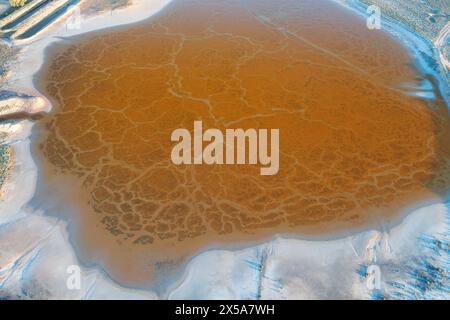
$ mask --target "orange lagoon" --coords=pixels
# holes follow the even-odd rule
[[[54,214],[65,215],[73,229],[73,240],[83,261],[101,264],[115,280],[136,285],[150,284],[179,269],[194,255],[206,249],[249,245],[282,234],[304,237],[324,237],[369,227],[381,227],[393,222],[405,210],[416,203],[437,200],[449,183],[450,128],[447,108],[437,92],[434,100],[419,99],[407,90],[426,79],[414,67],[406,49],[381,30],[368,30],[365,20],[329,0],[250,0],[246,1],[220,0],[199,1],[175,0],[156,15],[141,23],[78,36],[52,46],[47,52],[47,62],[37,76],[36,85],[52,102],[52,111],[35,122],[34,156],[40,171],[37,193],[32,204]],[[171,133],[178,128],[192,129],[193,121],[202,121],[204,128],[232,129],[279,128],[279,172],[275,175],[260,175],[260,165],[176,165],[171,162]]]

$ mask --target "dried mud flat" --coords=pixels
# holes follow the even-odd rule
[[[363,227],[387,224],[412,202],[426,201],[440,196],[449,178],[449,121],[446,106],[440,99],[421,100],[409,94],[406,88],[419,85],[424,79],[415,70],[405,49],[382,32],[367,30],[364,21],[331,1],[278,1],[175,1],[151,19],[135,25],[89,34],[49,48],[47,64],[37,76],[37,86],[52,102],[53,110],[35,125],[35,155],[41,175],[33,204],[54,213],[68,212],[75,228],[74,238],[82,260],[101,263],[115,279],[135,285],[151,282],[176,269],[190,257],[203,249],[259,241],[280,233],[306,235],[331,233]],[[280,128],[280,172],[275,176],[260,176],[258,166],[174,166],[170,160],[171,147],[170,134],[176,128],[191,128],[194,120],[201,120],[206,128]]]

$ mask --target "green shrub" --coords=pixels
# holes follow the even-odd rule
[[[10,5],[13,7],[19,7],[23,6],[26,2],[26,0],[9,0]]]

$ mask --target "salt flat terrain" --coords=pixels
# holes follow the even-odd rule
[[[371,229],[352,235],[326,241],[315,241],[277,238],[264,244],[245,249],[227,250],[210,250],[199,254],[190,261],[185,271],[170,280],[161,288],[144,290],[127,289],[119,285],[97,267],[81,265],[74,252],[67,230],[67,223],[59,219],[47,216],[42,212],[33,212],[25,205],[33,194],[37,175],[36,168],[29,155],[30,145],[30,121],[1,125],[1,130],[8,133],[7,144],[12,146],[17,160],[0,206],[0,296],[4,298],[72,298],[76,299],[117,298],[283,298],[448,298],[449,278],[448,274],[449,218],[447,203],[424,204],[422,208],[410,208],[405,218],[393,226],[382,229]],[[137,21],[151,14],[142,8],[156,11],[167,3],[163,1],[144,1],[125,9],[112,19],[109,13],[91,20],[87,19],[80,30],[69,30],[62,24],[48,32],[44,41],[29,44],[23,41],[23,54],[10,79],[10,89],[38,96],[38,92],[32,89],[32,74],[38,70],[43,60],[43,49],[57,37],[72,35],[106,26],[131,22],[131,16]],[[68,267],[80,265],[82,276],[81,287],[78,291],[67,288]],[[368,279],[367,269],[380,271],[380,288],[374,288]],[[36,111],[48,109],[48,102],[36,106]],[[421,50],[429,50],[425,44]],[[409,44],[415,46],[414,41],[410,40]]]

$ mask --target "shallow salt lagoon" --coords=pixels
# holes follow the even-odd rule
[[[369,228],[389,226],[410,204],[440,200],[450,173],[446,160],[450,157],[447,141],[450,131],[448,109],[439,95],[431,102],[418,96],[426,76],[420,73],[406,50],[385,32],[374,32],[366,28],[365,20],[331,1],[286,2],[192,1],[173,1],[157,15],[141,23],[68,39],[47,49],[47,62],[36,76],[35,86],[52,102],[52,110],[35,125],[33,155],[40,172],[37,192],[29,206],[68,220],[80,259],[88,264],[100,264],[116,281],[143,289],[180,272],[191,257],[206,249],[235,248],[257,244],[282,234],[320,240],[337,237]],[[229,146],[227,138],[227,161],[223,164],[180,163],[172,161],[174,144],[169,137],[180,128],[186,132],[212,128],[224,131],[276,128],[280,158],[270,176],[265,176],[257,164],[236,164],[228,160]],[[414,83],[417,88],[414,92],[398,89],[405,83]],[[194,137],[194,154],[203,148],[198,148]]]
[[[3,254],[0,258],[0,296],[8,298],[71,298],[75,299],[122,298],[249,298],[316,298],[321,297],[386,298],[431,298],[448,297],[448,263],[448,253],[445,249],[448,244],[448,210],[445,204],[437,204],[409,213],[402,222],[398,222],[396,227],[383,230],[369,230],[336,240],[322,241],[313,241],[278,238],[263,245],[240,250],[209,250],[194,256],[180,278],[168,278],[167,286],[156,291],[149,290],[141,291],[121,287],[95,266],[82,266],[82,289],[74,291],[67,290],[67,267],[80,264],[69,241],[66,222],[47,216],[42,212],[32,212],[30,208],[18,209],[32,193],[33,183],[28,179],[36,173],[33,164],[26,161],[20,161],[22,167],[15,172],[14,177],[22,176],[24,180],[14,179],[18,187],[12,189],[19,190],[23,198],[17,197],[13,206],[10,197],[6,204],[2,202],[0,236],[0,247]],[[366,268],[374,264],[379,265],[382,272],[381,291],[368,290]],[[15,139],[19,157],[24,160],[29,144],[25,133]],[[418,273],[435,278],[434,286],[425,287],[423,278],[417,277]],[[45,46],[41,43],[29,49],[28,54],[39,52]],[[30,64],[30,58],[27,63],[35,67],[41,62],[38,57]],[[26,77],[18,83],[23,84],[31,79]],[[439,273],[443,278],[436,277],[436,265]],[[314,263],[320,272],[313,272]],[[342,286],[347,289],[344,293],[338,289]],[[425,262],[432,260],[434,268]],[[204,265],[212,266],[205,271]],[[20,188],[26,185],[28,189]]]

